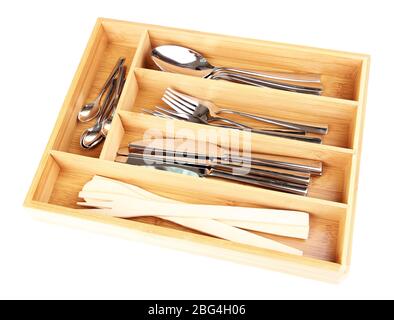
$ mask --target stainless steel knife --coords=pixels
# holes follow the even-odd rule
[[[248,174],[253,176],[262,177],[308,186],[311,181],[311,175],[308,173],[298,172],[261,166],[254,166],[247,163],[239,164],[239,163],[223,161],[219,159],[212,159],[202,158],[195,154],[179,154],[175,153],[157,154],[152,154],[133,152],[128,152],[127,148],[123,148],[118,151],[118,156],[142,156],[149,160],[167,164],[177,163],[178,164],[195,165],[214,169],[229,173],[241,174],[242,173]]]
[[[308,191],[308,186],[262,177],[250,175],[235,175],[220,169],[209,167],[196,165],[171,163],[172,164],[160,163],[152,163],[151,160],[146,158],[141,155],[134,155],[132,154],[126,157],[124,156],[118,156],[115,161],[133,165],[149,167],[160,170],[197,177],[214,177],[252,185],[265,188],[299,195],[306,196]],[[149,162],[145,161],[149,160]]]
[[[212,159],[216,158],[217,163],[219,159],[226,162],[241,163],[250,162],[252,166],[262,166],[267,167],[307,173],[318,176],[322,175],[323,169],[323,165],[321,161],[283,156],[264,154],[260,154],[251,157],[247,157],[235,155],[217,145],[213,145],[212,143],[207,143],[206,150],[213,150],[217,151],[213,154],[198,153],[186,151],[180,151],[178,146],[185,145],[189,141],[194,150],[199,150],[196,146],[197,142],[181,139],[168,139],[163,139],[132,141],[128,146],[129,152],[142,152],[171,153],[175,153],[183,156],[186,154],[191,157]]]

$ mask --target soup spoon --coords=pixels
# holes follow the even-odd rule
[[[105,93],[111,84],[112,79],[114,78],[118,71],[120,67],[124,64],[125,60],[125,58],[120,58],[109,76],[106,81],[102,89],[99,93],[95,100],[91,102],[84,105],[81,109],[78,115],[78,120],[82,122],[87,122],[93,119],[99,115],[103,108],[101,107],[100,103]]]
[[[321,80],[320,75],[314,74],[298,74],[278,72],[267,72],[269,71],[259,72],[234,68],[216,67],[211,65],[203,55],[198,52],[191,49],[175,45],[164,45],[156,47],[152,50],[151,55],[153,61],[161,70],[171,72],[185,74],[207,78],[218,76],[222,73],[228,73],[236,75],[246,76],[252,79],[258,79],[273,83],[280,84],[289,88],[297,89],[298,86],[318,91],[322,90]]]

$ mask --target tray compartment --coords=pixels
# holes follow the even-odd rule
[[[322,152],[318,150],[319,146],[312,148],[308,145],[290,142],[278,149],[278,139],[274,139],[252,135],[252,152],[257,153],[265,153],[310,159],[323,161],[324,167],[324,174],[320,177],[313,177],[308,196],[314,198],[346,203],[345,182],[347,178],[352,156],[350,152],[343,152],[340,150],[334,150]],[[111,142],[111,148],[106,154],[102,154],[102,159],[111,160],[115,159],[117,150],[121,147],[127,147],[129,142],[143,139],[148,133],[151,138],[169,137],[184,138],[190,137],[198,139],[201,132],[206,132],[209,137],[219,137],[209,141],[224,142],[223,147],[229,147],[224,144],[232,138],[230,130],[212,129],[198,124],[191,125],[183,121],[162,119],[138,113],[128,112],[121,111],[120,115],[122,127],[118,130],[118,134]],[[245,143],[241,134],[239,142],[241,146]],[[176,135],[171,135],[172,131]],[[285,152],[283,147],[287,147]]]
[[[364,55],[203,33],[150,25],[99,18],[83,56],[32,184],[25,201],[26,206],[63,214],[122,228],[118,234],[155,244],[213,257],[327,281],[340,281],[347,271],[350,261],[354,218],[369,68],[369,56]],[[175,130],[184,130],[194,134],[207,126],[180,121],[169,122],[137,112],[143,107],[150,107],[159,101],[163,89],[172,84],[178,84],[177,88],[191,94],[202,95],[224,106],[239,105],[241,110],[285,118],[329,124],[331,129],[322,146],[261,135],[251,135],[253,150],[258,153],[269,153],[320,160],[326,165],[325,176],[315,179],[309,198],[211,179],[199,179],[168,173],[113,162],[117,150],[131,139],[140,139],[147,128],[155,128],[162,133],[170,126]],[[109,177],[138,185],[153,192],[188,202],[198,203],[207,198],[210,203],[278,208],[306,211],[311,213],[311,234],[309,240],[303,241],[281,238],[277,239],[305,251],[305,256],[299,257],[242,245],[203,235],[157,218],[149,218],[130,220],[87,214],[75,207],[76,196],[83,184],[96,174]],[[149,56],[152,46],[172,43],[191,47],[201,52],[214,64],[254,69],[296,72],[314,72],[322,74],[327,96],[321,97],[247,86],[221,81],[208,80],[156,71]],[[76,118],[79,108],[94,94],[104,77],[100,72],[115,63],[118,54],[127,56],[130,67],[126,82],[110,132],[104,144],[89,152],[79,149],[79,135],[83,128],[78,126]],[[227,135],[236,130],[214,129],[213,136]]]
[[[270,116],[279,116],[292,115],[289,119],[309,119],[308,115],[314,119],[319,113],[321,122],[329,121],[333,116],[345,118],[353,117],[356,109],[349,105],[337,106],[336,104],[319,106],[313,105],[309,108],[301,100],[299,104],[290,105],[276,97],[266,97],[254,96],[256,88],[246,88],[247,92],[240,91],[237,95],[232,94],[235,86],[239,90],[239,85],[224,83],[217,83],[217,86],[207,85],[206,81],[188,77],[186,82],[182,76],[141,69],[136,69],[136,80],[131,88],[125,88],[125,98],[123,102],[122,109],[119,113],[121,121],[117,120],[113,135],[108,136],[106,144],[109,146],[102,151],[101,159],[114,160],[119,147],[125,147],[130,141],[142,139],[145,134],[155,129],[159,135],[170,137],[179,137],[180,134],[189,135],[198,140],[201,133],[205,132],[207,136],[220,137],[228,137],[232,134],[239,133],[241,147],[245,138],[250,138],[253,152],[283,155],[324,161],[324,176],[314,178],[310,190],[309,197],[347,203],[347,187],[346,180],[348,176],[353,154],[353,150],[324,145],[320,145],[255,134],[247,135],[239,131],[219,128],[175,120],[167,120],[140,113],[142,108],[151,108],[156,105],[160,105],[161,96],[166,87],[170,86],[190,94],[193,93],[205,95],[210,99],[223,105],[231,103],[234,99],[231,97],[238,96],[236,105],[246,108],[242,110],[250,112],[249,108],[255,107],[259,101],[273,101],[277,103],[277,107],[267,108]],[[342,138],[333,131],[333,137]],[[310,108],[318,108],[311,112]],[[353,118],[347,120],[353,123]],[[226,143],[224,138],[221,143]],[[344,135],[348,139],[349,135]]]
[[[298,210],[306,210],[311,213],[311,231],[309,240],[299,240],[269,235],[263,235],[304,250],[304,256],[325,261],[336,262],[339,256],[338,248],[339,226],[345,218],[346,206],[328,201],[322,201],[318,204],[312,206],[308,201],[283,202],[284,195],[279,195],[276,201],[261,195],[272,192],[243,186],[232,186],[220,181],[199,181],[193,184],[189,183],[190,177],[182,177],[178,179],[170,179],[172,175],[165,172],[154,172],[148,175],[151,170],[112,162],[54,151],[48,159],[47,168],[53,172],[50,185],[46,185],[46,190],[51,190],[43,196],[42,191],[37,191],[32,200],[70,209],[82,209],[75,204],[78,200],[78,194],[84,184],[91,179],[93,175],[97,174],[134,184],[152,192],[186,202],[195,203],[259,207],[271,207]],[[146,224],[187,232],[191,238],[203,234],[161,219],[153,217],[127,219]]]
[[[220,36],[211,34],[197,33],[190,31],[183,31],[169,32],[165,29],[150,27],[149,31],[150,47],[153,48],[160,45],[173,44],[191,48],[203,54],[210,63],[215,66],[227,66],[252,70],[287,72],[293,73],[312,73],[321,74],[324,88],[324,96],[332,97],[350,100],[358,100],[359,75],[362,63],[362,57],[355,54],[332,55],[330,51],[277,43],[247,39]],[[148,55],[145,61],[145,67],[158,70]]]
[[[126,43],[114,42],[114,38],[111,29],[107,30],[99,23],[93,32],[90,43],[85,52],[86,59],[82,59],[81,65],[82,69],[81,73],[77,74],[71,89],[71,96],[66,99],[65,104],[66,111],[52,149],[94,157],[98,157],[102,148],[102,143],[96,148],[88,150],[81,148],[79,140],[82,133],[85,129],[92,127],[95,124],[96,118],[86,123],[82,123],[77,120],[77,115],[82,105],[94,100],[97,96],[116,62],[121,56],[126,58],[127,73],[133,63],[133,59],[140,39],[143,34],[143,30],[133,30],[133,39],[134,42],[130,41]]]
[[[137,112],[142,112],[142,109],[152,109],[155,105],[167,106],[160,100],[167,86],[177,89],[182,92],[209,100],[222,107],[269,117],[274,117],[285,120],[323,124],[328,124],[329,128],[328,135],[322,136],[323,144],[346,148],[352,148],[353,144],[354,121],[356,117],[357,109],[357,103],[340,100],[324,99],[319,97],[289,94],[282,91],[266,90],[227,82],[215,81],[209,82],[193,77],[141,69],[136,69],[135,75],[137,84],[130,88],[126,88],[127,99],[123,101],[122,110]],[[223,114],[224,116],[251,126],[264,126],[264,124],[235,115]]]

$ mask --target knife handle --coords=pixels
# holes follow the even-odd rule
[[[267,155],[265,154],[260,157],[246,157],[238,156],[230,154],[223,155],[224,160],[232,162],[241,163],[251,163],[252,166],[260,166],[278,168],[287,170],[294,171],[309,173],[312,175],[316,175],[321,176],[323,169],[323,165],[321,161],[287,157],[281,156]]]
[[[234,175],[224,172],[213,169],[211,169],[209,174],[206,176],[210,177],[214,177],[221,178],[234,181],[248,184],[260,187],[281,191],[298,195],[306,196],[308,192],[308,187],[296,184],[275,180],[258,177],[244,176],[240,176]]]
[[[310,173],[306,173],[286,170],[276,168],[262,167],[257,168],[252,166],[248,167],[237,166],[230,164],[231,165],[225,164],[219,164],[211,167],[217,170],[224,172],[232,173],[235,170],[242,170],[243,167],[248,171],[247,175],[257,177],[262,177],[262,178],[278,180],[290,183],[308,186],[311,181],[311,177]]]

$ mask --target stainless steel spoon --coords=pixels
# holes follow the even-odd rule
[[[287,87],[296,89],[300,86],[314,90],[321,91],[322,89],[320,75],[312,74],[299,74],[275,72],[259,72],[233,68],[216,67],[212,65],[199,53],[191,49],[174,45],[165,45],[154,48],[151,53],[152,59],[161,70],[171,72],[185,74],[207,78],[211,77],[218,73],[226,72],[232,74],[246,76],[250,78],[265,80],[267,82],[275,83],[287,86]]]
[[[274,82],[256,78],[244,76],[240,74],[235,73],[223,72],[216,72],[206,78],[217,80],[223,80],[250,85],[258,87],[263,87],[293,92],[317,95],[322,95],[323,91],[319,88],[314,88],[305,86],[295,85],[289,85],[279,82]]]
[[[98,145],[105,138],[101,131],[102,131],[103,122],[108,115],[108,111],[109,112],[112,105],[113,95],[114,95],[116,79],[112,79],[108,93],[103,104],[103,110],[99,116],[94,126],[85,130],[82,134],[80,138],[80,144],[82,148],[87,149],[91,149]]]
[[[123,58],[120,58],[103,86],[102,90],[99,93],[95,100],[91,102],[84,105],[81,109],[78,115],[78,120],[82,122],[87,122],[91,120],[100,115],[100,114],[103,110],[103,109],[100,104],[102,98],[111,84],[111,81],[114,77],[118,71],[120,67],[124,64],[125,60],[125,58],[121,57]]]
[[[106,137],[111,127],[112,122],[121,93],[125,82],[125,76],[126,68],[125,66],[121,66],[114,90],[114,98],[112,99],[110,108],[111,110],[110,115],[102,121],[101,134],[105,137]]]

